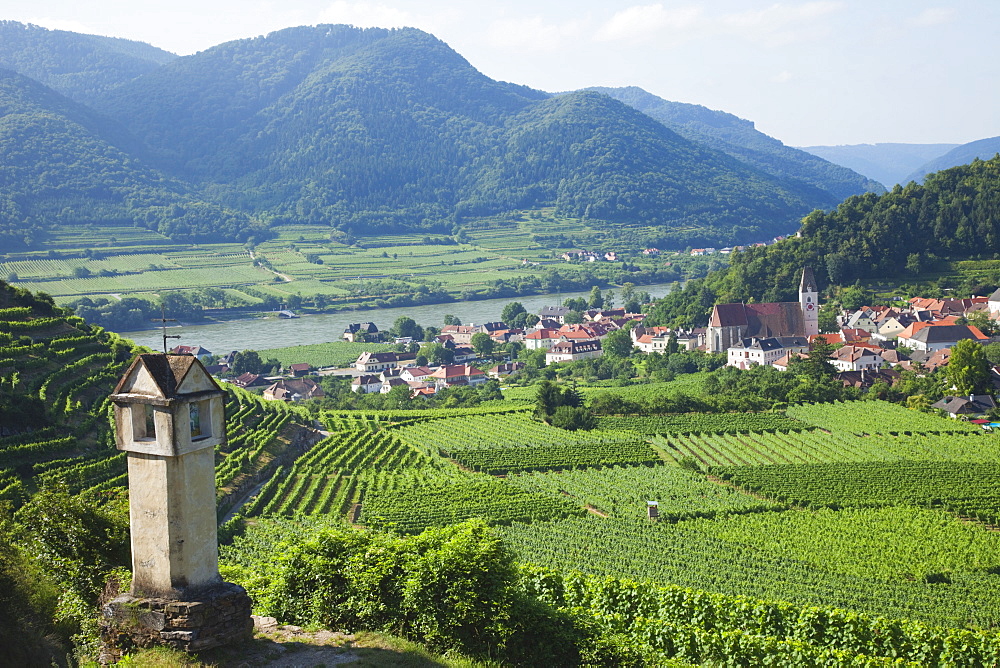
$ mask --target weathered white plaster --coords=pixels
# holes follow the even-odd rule
[[[176,597],[185,589],[205,587],[219,583],[215,486],[215,447],[225,442],[224,393],[196,359],[144,354],[136,360],[119,383],[114,394],[117,446],[128,453],[128,467],[133,575],[132,596]],[[200,432],[192,438],[191,408],[195,404],[200,412]],[[146,434],[146,411],[153,411],[155,427],[153,434]]]

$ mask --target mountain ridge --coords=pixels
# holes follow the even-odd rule
[[[868,191],[885,192],[882,184],[844,167],[799,149],[786,146],[780,141],[756,130],[753,122],[726,112],[712,110],[700,105],[668,101],[635,86],[614,88],[604,87],[589,87],[585,89],[601,92],[621,101],[652,117],[686,138],[705,144],[776,177],[789,179],[800,184],[805,195],[816,199],[816,206],[831,207],[846,197]]]
[[[816,146],[798,147],[804,151],[819,156],[833,163],[842,165],[872,178],[891,188],[895,183],[904,184],[911,180],[906,177],[922,165],[956,147],[958,144],[919,144],[897,143],[878,143],[829,146]]]
[[[692,139],[628,105],[593,92],[559,103],[548,93],[488,78],[439,38],[417,29],[361,29],[340,25],[293,27],[258,37],[227,42],[189,56],[151,55],[140,46],[139,73],[118,69],[79,88],[100,94],[88,106],[126,129],[137,141],[127,151],[136,164],[162,173],[167,181],[218,208],[212,215],[234,221],[225,208],[272,225],[303,222],[372,235],[408,231],[451,233],[470,216],[492,215],[520,208],[555,207],[558,214],[583,218],[600,227],[627,226],[648,228],[638,239],[661,245],[746,243],[793,231],[808,211],[832,206],[838,199],[805,178],[788,176],[789,166],[765,170],[733,149],[721,150],[702,138]],[[71,39],[60,33],[25,30],[37,40],[61,44]],[[193,234],[191,222],[155,224],[168,234]],[[42,45],[32,53],[57,55],[44,62],[52,70],[68,52]],[[211,228],[242,240],[231,222]],[[767,137],[786,154],[790,149]]]

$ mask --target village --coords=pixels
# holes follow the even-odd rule
[[[643,325],[646,315],[619,308],[591,308],[580,311],[565,305],[544,307],[536,314],[521,314],[515,327],[499,321],[480,324],[447,324],[425,342],[408,337],[389,337],[372,322],[351,323],[341,337],[349,343],[388,341],[397,349],[364,351],[350,367],[315,367],[305,363],[292,363],[275,376],[247,372],[228,378],[236,350],[218,358],[201,346],[177,346],[170,352],[194,355],[209,363],[208,371],[241,388],[256,388],[267,401],[301,401],[325,396],[317,376],[349,377],[352,393],[383,394],[406,387],[411,398],[431,397],[444,388],[473,387],[520,372],[526,364],[517,358],[518,350],[543,351],[546,366],[603,356],[607,337],[614,332],[627,330],[632,346],[630,353],[667,355],[684,350],[726,355],[725,365],[742,369],[762,364],[782,371],[820,346],[826,346],[837,382],[864,391],[878,383],[893,386],[907,369],[924,375],[947,366],[954,346],[965,339],[982,345],[995,341],[981,330],[991,331],[1000,316],[1000,289],[991,295],[961,299],[935,299],[915,297],[893,306],[876,305],[838,312],[834,331],[819,331],[819,294],[811,269],[803,269],[797,302],[715,304],[707,326],[687,329]],[[948,396],[933,405],[954,417],[981,418],[997,407],[990,395]],[[993,384],[1000,387],[1000,367],[992,367]],[[437,351],[430,359],[424,352],[431,348]]]

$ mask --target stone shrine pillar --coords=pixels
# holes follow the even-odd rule
[[[215,484],[215,448],[225,441],[224,392],[194,356],[147,354],[137,356],[113,392],[117,448],[127,452],[133,584],[129,593],[105,605],[102,632],[106,659],[114,660],[123,648],[165,645],[186,651],[197,651],[249,639],[252,635],[251,602],[242,586],[223,582],[219,576]]]

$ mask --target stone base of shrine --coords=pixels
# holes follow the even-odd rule
[[[161,598],[141,598],[128,595],[119,596],[104,606],[101,633],[102,644],[101,663],[106,665],[118,662],[123,654],[133,649],[166,646],[187,652],[195,652],[246,641],[252,638],[251,600],[243,588],[233,583],[221,583],[190,595],[181,596],[184,600]]]

